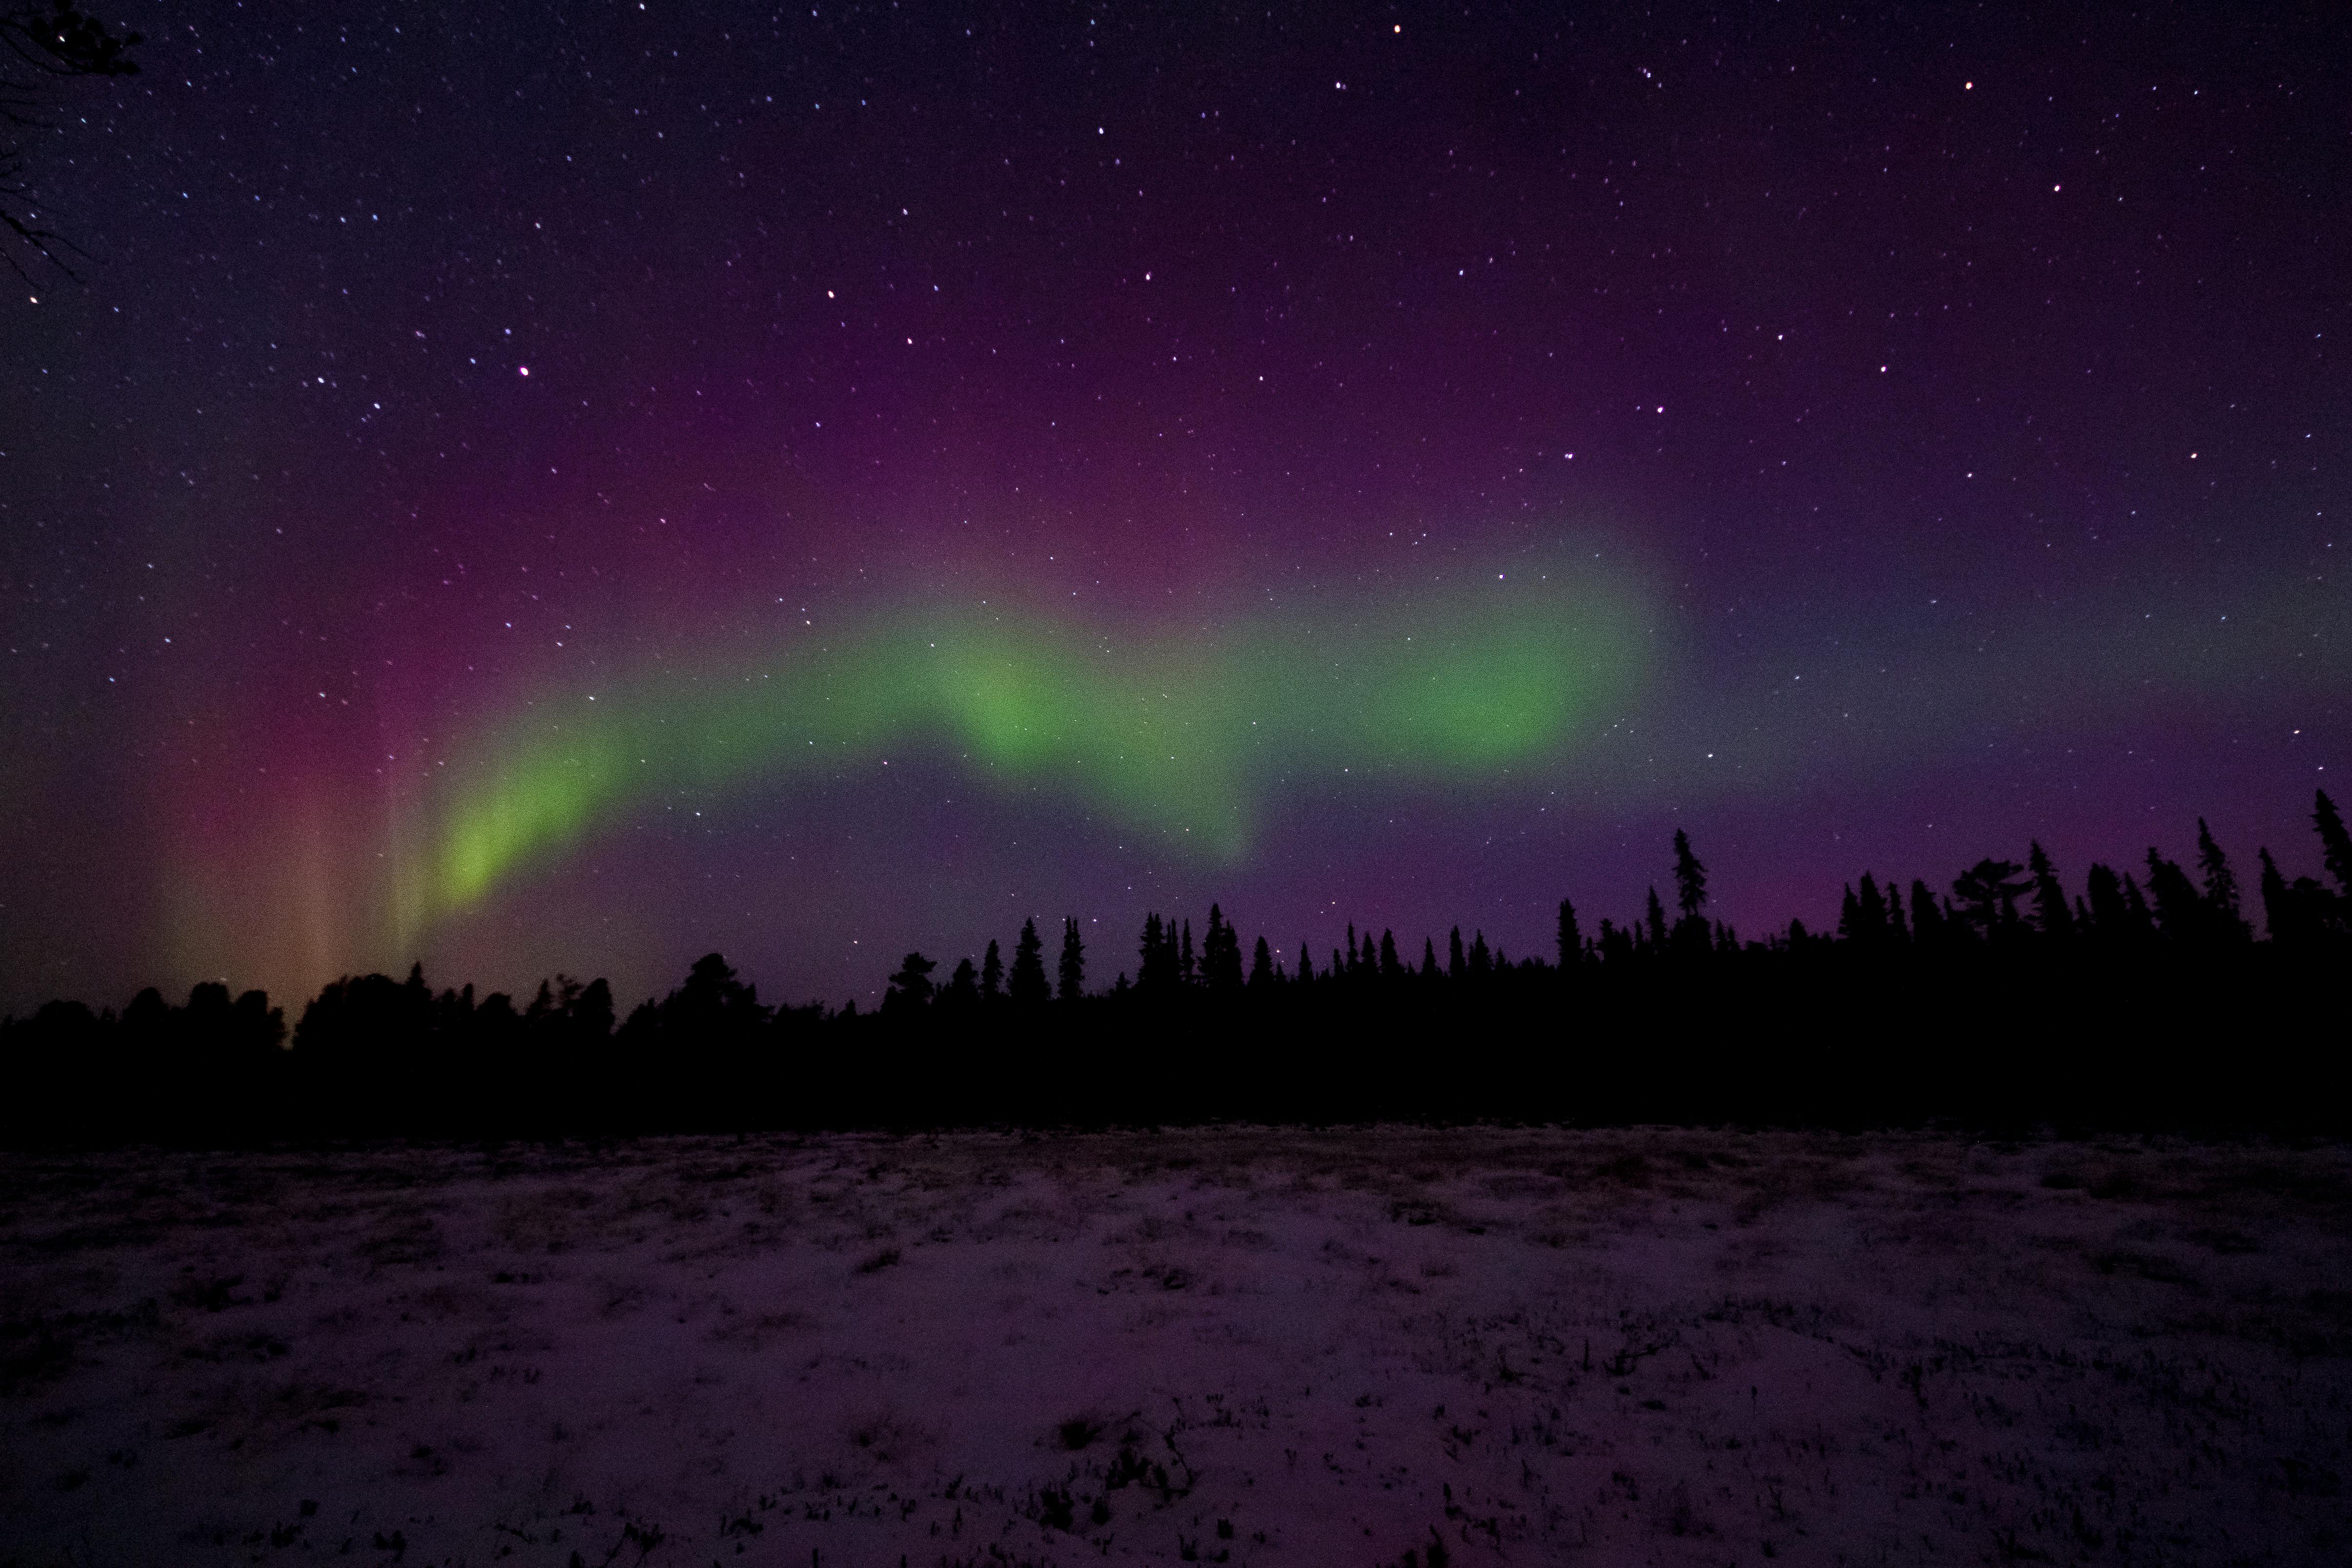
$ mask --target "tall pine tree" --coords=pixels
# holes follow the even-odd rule
[[[2251,941],[2252,931],[2242,914],[2237,880],[2225,855],[2212,837],[2204,817],[2198,817],[2200,863],[2208,923],[2214,935],[2225,942]]]
[[[2028,868],[2032,879],[2035,929],[2045,938],[2063,939],[2074,934],[2072,913],[2050,858],[2037,840],[2031,841]]]
[[[1064,936],[1058,969],[1058,999],[1066,1004],[1075,1002],[1084,995],[1084,946],[1078,924],[1074,917],[1066,917]]]
[[[1041,1007],[1050,1000],[1050,989],[1042,959],[1042,941],[1033,916],[1025,921],[1017,942],[1009,981],[1010,998],[1014,1005],[1025,1009]]]
[[[1237,929],[1223,918],[1220,907],[1213,901],[1210,930],[1202,955],[1202,981],[1213,994],[1230,997],[1240,991],[1244,984],[1242,952]]]
[[[1705,952],[1707,948],[1707,923],[1699,913],[1707,907],[1707,869],[1691,851],[1691,837],[1679,826],[1675,832],[1675,907],[1680,917],[1675,923],[1675,934],[1691,952]],[[1661,942],[1666,935],[1656,928],[1656,913],[1651,919],[1651,936]]]
[[[2314,821],[2323,844],[2325,867],[2336,879],[2345,897],[2352,899],[2352,837],[2335,805],[2323,790],[2315,793]]]

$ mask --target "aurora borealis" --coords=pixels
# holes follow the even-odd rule
[[[566,717],[528,716],[511,735],[481,745],[488,766],[428,811],[419,910],[402,922],[409,931],[478,903],[526,870],[681,786],[716,791],[789,783],[794,776],[888,764],[888,751],[941,753],[987,788],[1034,784],[1187,856],[1230,868],[1252,849],[1259,796],[1301,772],[1361,770],[1412,782],[1477,778],[1547,760],[1627,696],[1635,678],[1634,618],[1622,607],[1554,589],[1547,573],[1512,593],[1502,572],[1469,593],[1437,591],[1369,610],[1373,629],[1225,624],[1219,637],[1148,639],[1131,649],[1118,634],[978,606],[905,610],[838,637],[803,633],[767,667],[709,674],[701,681],[656,678],[576,698]]]
[[[1,308],[0,1010],[217,977],[291,995],[369,967],[516,990],[562,969],[641,996],[716,947],[773,998],[870,996],[908,947],[952,959],[1068,913],[1097,928],[1096,978],[1129,966],[1144,911],[1226,909],[1253,938],[1479,927],[1516,953],[1546,949],[1555,902],[1631,915],[1686,826],[1735,923],[1820,922],[1860,872],[1935,878],[2038,838],[2066,870],[2185,847],[2201,814],[2243,868],[2262,843],[2306,871],[2310,795],[2344,759],[2352,611],[2336,574],[2352,401],[2340,363],[2352,264],[2342,29],[2324,10],[1848,16],[1825,7],[1604,13],[661,5],[270,15],[223,4],[106,15],[144,33],[140,77],[73,86],[26,154],[26,197],[85,251],[71,279],[35,258]]]

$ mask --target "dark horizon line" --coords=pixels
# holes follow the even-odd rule
[[[2094,938],[2116,949],[2152,941],[2199,947],[2257,942],[2306,946],[2352,938],[2352,837],[2326,792],[2316,789],[2312,818],[2336,890],[2307,876],[2286,880],[2266,846],[2257,850],[2265,938],[2256,938],[2242,912],[2238,875],[2199,817],[2199,881],[2151,846],[2146,853],[2147,884],[2095,860],[2071,902],[2037,839],[2024,865],[1988,856],[1953,879],[1950,894],[1937,894],[1922,879],[1878,883],[1871,871],[1845,886],[1835,935],[1812,932],[1799,917],[1744,943],[1730,924],[1705,918],[1706,872],[1680,828],[1673,837],[1676,916],[1670,922],[1654,883],[1644,912],[1624,925],[1604,917],[1586,938],[1570,899],[1561,900],[1554,958],[1510,958],[1476,927],[1466,948],[1459,923],[1452,927],[1442,969],[1433,937],[1425,933],[1420,962],[1399,956],[1392,928],[1383,928],[1376,951],[1370,929],[1347,922],[1345,943],[1318,969],[1304,939],[1288,966],[1260,933],[1244,974],[1237,931],[1213,900],[1200,952],[1194,951],[1191,920],[1146,914],[1135,979],[1121,969],[1109,987],[1085,988],[1086,945],[1076,916],[1066,916],[1055,979],[1046,983],[1036,917],[1025,920],[1010,971],[992,938],[980,969],[964,954],[946,984],[930,983],[938,963],[911,950],[886,980],[881,1011],[928,1005],[973,990],[981,1002],[1110,1000],[1131,992],[1310,984],[1362,973],[1459,981],[1476,974],[1594,969],[1706,953],[1784,953],[1811,944],[1964,948]],[[58,1010],[79,1010],[99,1025],[126,1020],[135,1012],[229,1012],[282,1017],[261,990],[246,991],[231,1005],[226,982],[197,982],[185,1006],[171,1007],[154,985],[141,988],[121,1014],[63,997],[45,1003],[26,1017],[0,1016],[0,1030],[20,1029]],[[676,1002],[698,981],[726,986],[767,1016],[797,1015],[822,1020],[858,1016],[856,997],[830,1011],[820,998],[766,1005],[715,952],[696,962],[684,987],[638,1004],[628,1019]],[[583,984],[561,972],[543,979],[521,1022],[555,1009],[568,1014],[581,996],[599,990],[610,1009],[610,984],[602,978]],[[476,994],[471,981],[437,995],[469,1013],[515,1004],[511,993]],[[390,977],[373,972],[331,980],[305,1008],[304,1022],[331,994]],[[418,960],[403,985],[431,996]]]

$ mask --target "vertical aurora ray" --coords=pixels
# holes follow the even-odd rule
[[[803,635],[763,663],[656,675],[533,702],[526,714],[462,747],[455,778],[419,806],[421,827],[399,836],[417,859],[396,869],[399,937],[469,909],[662,797],[823,779],[904,752],[955,760],[993,787],[1056,789],[1113,823],[1161,835],[1195,856],[1230,863],[1247,854],[1267,795],[1324,770],[1387,774],[1402,785],[1479,785],[1507,768],[1555,757],[1632,693],[1643,676],[1637,595],[1600,578],[1571,585],[1528,573],[1527,579],[1359,605],[1347,617],[1269,616],[1232,625],[1221,636],[1125,637],[1098,625],[1018,611],[908,607],[873,615],[845,634]]]

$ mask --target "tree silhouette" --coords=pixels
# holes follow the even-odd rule
[[[1228,997],[1240,990],[1244,982],[1240,942],[1237,931],[1223,917],[1220,906],[1213,901],[1202,958],[1202,980],[1212,994]]]
[[[1556,942],[1559,966],[1564,973],[1581,963],[1583,957],[1583,942],[1575,910],[1570,900],[1563,897],[1559,906]]]
[[[2032,885],[2019,878],[2024,868],[2011,862],[1986,858],[1954,879],[1953,893],[1966,910],[1965,918],[1989,938],[2016,922],[2015,906],[2017,900]]]
[[[2259,887],[2271,941],[2279,945],[2303,951],[2343,931],[2345,901],[2312,877],[2298,877],[2291,884],[2284,878],[2266,847],[2258,852],[2262,867]]]
[[[1139,958],[1138,987],[1148,994],[1160,995],[1174,990],[1178,984],[1178,952],[1173,931],[1156,911],[1147,915],[1141,935]]]
[[[2325,867],[2335,878],[2344,897],[2352,898],[2352,837],[2335,805],[2323,790],[2315,793],[2314,821],[2323,844]]]
[[[2241,911],[2237,880],[2226,857],[2210,834],[2204,817],[2198,817],[2200,862],[2208,924],[2216,937],[2231,942],[2251,940],[2252,931]]]
[[[1675,859],[1674,875],[1677,891],[1677,906],[1684,921],[1696,921],[1706,901],[1706,872],[1694,853],[1686,831],[1677,828],[1673,838]]]
[[[1856,919],[1865,933],[1864,942],[1874,942],[1883,941],[1886,933],[1886,910],[1885,898],[1872,872],[1865,870],[1861,879],[1856,901]]]
[[[556,975],[513,1001],[377,974],[341,977],[304,1007],[291,1048],[266,995],[205,982],[178,1007],[150,987],[117,1014],[59,1002],[0,1027],[12,1094],[0,1098],[0,1129],[48,1135],[47,1118],[134,1139],[216,1126],[369,1136],[552,1131],[688,1130],[772,1117],[974,1120],[1076,1117],[1528,1115],[1834,1119],[1983,1114],[1985,1084],[2009,1115],[2131,1120],[2153,1105],[2178,1125],[2217,1125],[2259,1101],[2295,1126],[2348,1115],[2274,1061],[2207,1076],[2140,1074],[2130,1066],[2145,1041],[2228,1037],[2251,1053],[2304,1047],[2304,1019],[2330,1005],[2352,943],[2352,900],[2260,851],[2259,891],[2269,940],[2254,942],[2227,861],[2200,820],[2197,874],[2149,849],[2146,887],[2098,863],[2072,907],[2042,846],[2032,844],[2027,867],[1988,858],[1953,880],[1958,907],[1914,879],[1907,900],[1869,871],[1845,892],[1836,937],[1795,921],[1755,942],[1690,911],[1671,925],[1656,897],[1629,927],[1604,919],[1588,945],[1563,900],[1557,948],[1575,992],[1536,981],[1548,966],[1453,929],[1448,968],[1429,934],[1416,972],[1393,930],[1349,929],[1320,977],[1303,941],[1293,984],[1261,935],[1244,980],[1239,930],[1213,904],[1192,990],[1183,979],[1188,922],[1150,914],[1143,926],[1144,985],[1086,993],[1082,920],[1065,917],[1060,996],[1086,1005],[1054,1009],[1036,920],[1024,922],[1009,979],[1019,1013],[978,1016],[1007,978],[996,942],[935,989],[933,961],[910,952],[890,975],[879,1019],[846,1005],[772,1008],[715,952],[614,1033],[610,986]],[[1594,1039],[1642,1038],[1664,1007],[1683,1025],[1674,1052],[1577,1053],[1578,1063],[1511,1075],[1329,1073],[1279,1048],[1304,1037],[1423,1050],[1442,1038],[1557,1037],[1564,1024]],[[1087,1052],[1084,1094],[1072,1100],[1055,1073],[1012,1072],[968,1046],[1010,1022],[1044,1052]],[[1745,1043],[1749,1020],[1770,1010],[1801,1020],[1828,1051],[1756,1058]],[[1992,1046],[1966,1034],[1969,997],[2002,998],[2007,1035]],[[1953,1075],[1946,1049],[1885,1051],[1889,1037],[1979,1049],[1982,1070]],[[1168,1055],[1207,1046],[1207,1071],[1171,1076]],[[1850,1071],[1853,1047],[1874,1053],[1867,1086]],[[1142,1047],[1095,1052],[1105,1032]]]
[[[920,1009],[930,1003],[934,986],[929,976],[937,966],[935,962],[916,952],[910,952],[905,957],[899,969],[887,979],[883,1008],[886,1015]]]
[[[2273,942],[2285,942],[2296,940],[2303,935],[2286,883],[2267,847],[2257,849],[2261,870],[2258,881],[2259,893],[2263,908],[2266,926]]]
[[[1923,879],[1915,879],[1911,884],[1910,900],[1912,938],[1915,945],[1932,951],[1944,945],[1948,935],[1944,915],[1932,890]]]
[[[2170,942],[2185,943],[2200,942],[2214,933],[2214,926],[2204,900],[2179,865],[2163,858],[2155,847],[2147,849],[2148,893],[2154,902],[2156,921],[2159,933]]]
[[[1025,921],[1017,942],[1009,982],[1009,992],[1012,1004],[1025,1010],[1042,1006],[1050,999],[1049,987],[1042,960],[1042,941],[1033,917]]]
[[[2110,943],[2124,942],[2137,934],[2123,889],[2123,881],[2112,867],[2095,861],[2088,869],[2085,881],[2089,932]]]
[[[2031,841],[2028,865],[2032,883],[2035,927],[2044,937],[2061,939],[2072,935],[2074,923],[2066,897],[2060,884],[2053,864],[2038,840]]]
[[[1084,995],[1084,947],[1076,919],[1066,916],[1058,971],[1058,1000],[1066,1003],[1076,1002]]]
[[[656,1013],[661,1030],[667,1037],[700,1046],[718,1043],[739,1044],[759,1031],[769,1020],[768,1011],[758,1003],[755,987],[741,981],[719,953],[712,952],[695,962],[683,986],[667,995]],[[421,973],[412,972],[412,983],[421,988]]]
[[[1841,910],[1840,935],[1865,948],[1882,947],[1894,933],[1890,931],[1888,901],[1871,872],[1864,872],[1858,890],[1849,887],[1844,895]],[[1900,920],[1900,904],[1895,905],[1895,920]]]
[[[116,33],[68,0],[56,0],[51,5],[26,5],[0,11],[0,225],[23,247],[73,277],[57,251],[75,248],[55,231],[40,226],[36,213],[21,205],[31,191],[24,180],[26,134],[52,128],[45,116],[62,84],[77,79],[121,77],[138,73],[139,67],[126,53],[144,40],[137,32]],[[31,279],[14,250],[0,249],[0,255],[20,279]]]

